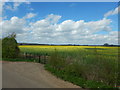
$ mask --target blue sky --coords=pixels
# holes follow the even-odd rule
[[[8,2],[4,4],[3,13],[3,21],[4,25],[10,23],[9,24],[9,28],[5,26],[2,28],[4,29],[3,33],[3,35],[5,30],[5,34],[8,33],[16,32],[18,36],[17,38],[18,42],[25,42],[42,43],[47,44],[45,43],[60,44],[105,44],[103,43],[118,44],[117,40],[118,36],[117,37],[118,29],[118,13],[117,15],[116,10],[118,7],[118,3],[116,2],[40,2],[22,3]],[[17,19],[18,21],[18,25],[21,30],[16,28]],[[13,24],[13,23],[15,22],[15,28]],[[24,25],[21,23],[24,22]],[[28,36],[23,36],[23,35],[27,35]]]
[[[24,4],[21,5],[17,11],[13,12],[9,11],[11,10],[6,10],[6,15],[10,15],[8,17],[9,20],[12,16],[15,16],[22,17],[26,15],[26,13],[33,12],[33,13],[37,13],[38,15],[38,17],[36,19],[40,18],[39,19],[45,18],[45,16],[46,16],[52,13],[52,14],[61,15],[63,17],[61,21],[69,19],[76,20],[74,21],[81,20],[89,21],[94,20],[98,20],[104,17],[104,14],[109,11],[117,7],[118,5],[118,3],[116,2],[112,3],[114,2],[93,2],[95,3],[91,2],[32,2],[29,6]],[[118,19],[114,16],[110,17],[108,17],[113,19],[116,20]],[[7,5],[11,5],[14,3],[9,3],[11,2],[7,3],[5,4]],[[31,11],[30,9],[27,8],[31,7],[35,10]]]

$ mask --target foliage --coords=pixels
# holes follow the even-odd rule
[[[107,43],[105,43],[104,46],[109,46],[109,44]]]
[[[2,39],[2,57],[5,58],[14,58],[18,57],[20,51],[16,40],[15,37],[16,37],[16,33],[15,35],[14,33]]]
[[[0,38],[0,62],[2,59],[2,40]]]
[[[69,74],[62,70],[59,70],[50,66],[47,64],[46,66],[45,64],[45,69],[48,70],[58,77],[66,81],[72,82],[72,83],[77,85],[83,88],[113,88],[109,86],[104,84],[105,83],[98,82],[91,80],[86,80],[83,78],[79,76],[75,76],[74,74]]]

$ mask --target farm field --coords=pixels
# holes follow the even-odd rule
[[[83,89],[95,88],[107,88],[120,89],[120,54],[119,50],[120,50],[119,36],[120,32],[118,26],[118,17],[120,13],[120,7],[117,2],[86,2],[88,1],[82,2],[68,2],[68,0],[64,2],[35,2],[14,2],[3,2],[2,6],[4,11],[2,22],[1,20],[0,25],[2,27],[2,31],[0,41],[0,62],[5,64],[9,62],[14,63],[21,63],[21,62],[37,64],[44,67],[45,71],[49,73],[62,81],[68,82],[79,87]],[[24,63],[25,67],[21,69],[24,70],[23,75],[28,71],[27,69],[31,70],[31,75],[35,74],[36,80],[41,76],[39,75],[46,76],[43,74],[32,73],[37,69],[32,66],[28,68]],[[11,75],[14,79],[6,79],[8,85],[14,84],[15,87],[17,82],[19,82],[18,77],[14,78],[15,75]],[[40,86],[41,87],[45,86],[46,87],[50,85],[44,83],[47,79],[43,79]],[[7,77],[10,77],[9,71],[13,72],[12,68],[9,67],[5,69],[8,71]],[[17,71],[24,66],[20,66],[16,67]],[[16,82],[11,84],[10,80],[14,80]],[[40,67],[37,72],[44,70]],[[24,85],[21,80],[19,86]],[[32,82],[29,86],[33,86],[35,83]],[[36,89],[39,85],[39,82],[37,87],[35,84]],[[28,80],[24,80],[24,82],[28,81]],[[49,74],[48,77],[49,79]]]
[[[118,51],[119,47],[111,47],[97,46],[41,46],[37,45],[39,46],[35,45],[36,46],[32,45],[23,45],[19,46],[19,47],[21,51],[21,52],[25,52],[39,54],[50,54],[56,50],[60,52],[66,53],[64,52],[69,52],[73,54],[77,52],[75,51],[81,51],[82,54],[82,51],[92,51],[97,50],[97,52],[102,54],[103,55],[113,56],[117,56],[118,55]]]
[[[101,88],[111,86],[111,87],[115,87],[120,81],[118,79],[118,51],[119,47],[113,47],[95,46],[42,46],[26,45],[22,45],[18,47],[20,48],[21,52],[31,53],[32,54],[38,54],[43,55],[50,56],[50,57],[47,64],[45,65],[46,69],[50,71],[56,75],[57,76],[63,79],[74,83],[82,87],[92,88],[96,88],[101,87]]]

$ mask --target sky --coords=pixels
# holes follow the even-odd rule
[[[0,19],[0,26],[2,26],[2,37],[4,37],[14,32],[18,35],[17,36],[16,38],[19,43],[29,43],[50,44],[70,44],[91,45],[102,45],[105,43],[114,44],[118,44],[118,15],[120,11],[119,7],[117,2],[5,2],[7,3],[2,3],[0,6],[2,6],[2,16]]]

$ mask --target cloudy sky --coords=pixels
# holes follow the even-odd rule
[[[113,44],[118,44],[118,16],[120,5],[119,7],[117,2],[66,2],[39,2],[8,2],[0,4],[3,8],[2,13],[2,20],[0,16],[0,26],[2,26],[2,36],[4,37],[13,32],[17,33],[17,41],[21,43],[31,43],[50,44],[82,44],[80,45],[86,44],[90,45],[97,44],[102,44],[106,43]]]

